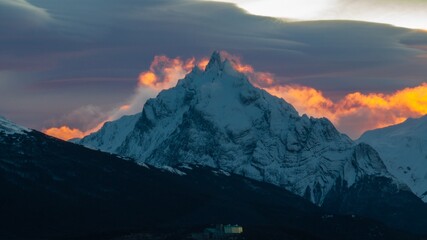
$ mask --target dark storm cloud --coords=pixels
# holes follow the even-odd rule
[[[1,32],[8,31],[7,37],[0,37],[0,82],[13,81],[13,74],[25,74],[8,87],[0,83],[0,98],[9,100],[0,102],[0,115],[4,112],[10,118],[28,126],[41,129],[54,118],[58,119],[83,106],[94,106],[105,109],[119,105],[133,93],[139,72],[147,70],[154,56],[163,54],[172,57],[180,56],[183,58],[208,56],[214,49],[221,49],[240,56],[258,70],[272,72],[277,76],[279,84],[292,83],[307,85],[335,94],[356,90],[371,91],[391,91],[407,85],[412,86],[425,81],[427,59],[418,57],[426,53],[418,46],[425,43],[426,33],[384,25],[355,22],[333,21],[289,23],[270,18],[252,16],[231,4],[180,0],[148,1],[128,0],[124,1],[108,0],[30,0],[26,1],[0,0],[0,20]],[[40,109],[42,121],[32,121],[34,109]],[[19,95],[19,104],[11,102]]]

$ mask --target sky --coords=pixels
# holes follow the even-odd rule
[[[223,0],[219,2],[228,2],[236,4],[250,13],[263,16],[268,16],[293,20],[317,21],[318,20],[346,20],[363,21],[390,24],[396,26],[417,29],[427,29],[427,1],[423,0],[298,0],[300,1],[292,0]]]
[[[196,0],[64,0],[60,1],[38,0],[0,0],[0,115],[20,124],[61,138],[81,137],[99,128],[104,122],[116,119],[123,115],[140,112],[146,99],[153,97],[162,89],[171,87],[196,64],[202,66],[214,50],[224,50],[250,78],[252,83],[293,104],[299,112],[318,117],[328,117],[338,129],[356,139],[363,131],[401,122],[410,117],[418,117],[427,114],[427,34],[426,1],[371,0],[273,1],[232,1],[233,3]]]

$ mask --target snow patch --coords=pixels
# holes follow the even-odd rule
[[[175,168],[173,168],[169,166],[161,166],[163,167],[159,167],[159,169],[167,171],[172,173],[175,174],[182,176],[184,176],[188,174]]]
[[[190,170],[193,170],[193,168],[186,164],[184,164],[178,167],[186,169]]]
[[[219,170],[212,170],[213,173],[217,175],[224,175],[228,177],[232,175],[228,172],[221,169]]]
[[[145,168],[150,169],[150,168],[147,164],[139,162],[137,164]]]

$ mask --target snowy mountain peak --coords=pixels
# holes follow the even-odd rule
[[[212,54],[210,59],[206,67],[206,70],[215,69],[221,69],[223,64],[223,61],[221,55],[219,51],[214,51]]]
[[[402,126],[406,126],[406,131],[410,131],[414,134],[425,136],[425,134],[420,134],[420,131],[424,133],[426,133],[427,131],[427,115],[426,115],[419,118],[408,118],[405,122],[400,125]]]
[[[19,134],[23,134],[26,132],[32,131],[30,129],[17,125],[12,122],[1,116],[0,117],[0,133],[4,133],[6,135]]]
[[[214,52],[204,72],[196,68],[173,88],[160,92],[157,97],[147,101],[141,114],[128,121],[119,120],[103,127],[100,131],[82,139],[79,144],[133,158],[140,163],[147,163],[157,166],[175,166],[195,164],[209,166],[281,186],[309,199],[314,203],[321,204],[328,193],[338,181],[341,186],[349,186],[366,176],[390,176],[375,151],[363,145],[358,146],[345,135],[338,132],[329,120],[310,118],[305,115],[301,117],[295,109],[287,102],[253,86],[243,74],[236,71],[229,60],[223,58],[219,52]]]
[[[214,51],[212,54],[210,59],[205,69],[205,71],[209,72],[210,71],[220,71],[229,70],[232,72],[234,72],[235,71],[231,65],[231,64],[227,58],[219,51]]]
[[[365,132],[360,138],[361,139],[376,137],[380,137],[379,133],[387,134],[389,136],[400,136],[405,137],[403,136],[413,135],[419,137],[425,137],[427,140],[427,135],[425,134],[427,131],[427,115],[417,118],[409,118],[402,123],[390,126],[369,131]]]
[[[239,76],[243,76],[243,74],[239,73],[233,66],[229,59],[222,54],[222,53],[218,51],[214,51],[205,69],[205,72],[209,72],[214,74],[221,75],[222,73],[226,73],[226,74],[238,77]]]
[[[413,192],[421,198],[425,202],[427,202],[427,116],[415,119],[411,118],[400,124],[379,129],[368,131],[361,136],[358,142],[364,142],[373,146],[379,153],[387,168],[395,177],[409,186]]]

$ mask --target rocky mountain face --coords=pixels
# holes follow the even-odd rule
[[[366,177],[384,177],[392,179],[376,151],[366,144],[357,144],[345,135],[338,132],[329,120],[302,116],[287,102],[253,86],[244,75],[235,70],[229,60],[223,59],[219,53],[215,52],[205,70],[201,70],[196,67],[173,88],[160,92],[156,98],[148,100],[140,115],[123,118],[115,122],[106,124],[101,130],[82,139],[77,143],[90,147],[132,158],[141,164],[146,163],[157,166],[168,166],[173,167],[185,164],[201,165],[216,168],[283,187],[319,205],[323,203],[329,192],[337,186],[348,188]],[[118,136],[110,130],[112,126],[123,135],[110,142],[108,138]],[[390,183],[400,187],[393,179]]]
[[[393,174],[398,179],[408,185],[414,193],[420,197],[425,202],[427,202],[427,116],[416,119],[411,118],[400,124],[376,130],[368,131],[362,135],[358,141],[367,143],[374,147],[379,153],[385,164],[389,172]]]

